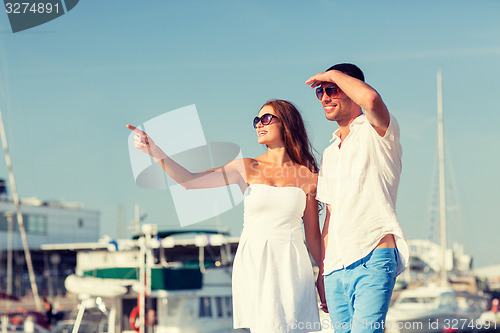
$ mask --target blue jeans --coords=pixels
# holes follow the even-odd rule
[[[383,332],[385,325],[385,320],[395,282],[398,263],[398,250],[394,248],[379,248],[372,251],[369,255],[342,269],[336,270],[324,277],[326,299],[330,316],[335,333],[350,332]]]

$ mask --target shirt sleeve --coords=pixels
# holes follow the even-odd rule
[[[369,127],[372,138],[376,141],[385,152],[390,155],[401,155],[402,151],[400,143],[400,130],[399,125],[395,117],[390,113],[390,122],[385,134],[383,137],[378,134],[374,128],[370,125]]]
[[[400,132],[399,125],[395,117],[391,113],[390,118],[390,123],[384,136],[382,138],[380,135],[376,134],[377,152],[376,157],[378,165],[384,165],[381,169],[381,175],[386,178],[387,182],[399,181],[399,174],[401,173],[402,165],[402,155],[403,153],[400,141]],[[377,133],[374,129],[373,133]]]
[[[395,117],[391,114],[390,115],[390,122],[385,135],[380,138],[390,144],[395,143],[399,144],[400,136],[400,130],[399,125]]]

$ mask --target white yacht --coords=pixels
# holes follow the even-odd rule
[[[117,333],[121,332],[162,333],[224,333],[233,332],[231,279],[232,255],[236,247],[238,238],[231,238],[227,234],[211,231],[181,231],[158,233],[154,225],[145,225],[141,236],[129,241],[112,242],[91,251],[78,251],[76,273],[66,278],[65,285],[67,290],[78,295],[81,300],[75,319],[68,323],[61,322],[53,331],[57,333],[72,332],[100,332]],[[100,319],[85,320],[89,310],[95,315],[101,313]]]
[[[395,302],[390,308],[387,315],[385,325],[385,331],[388,333],[408,333],[417,332],[421,333],[442,332],[475,332],[479,328],[478,323],[479,318],[487,301],[487,298],[479,295],[466,292],[459,292],[449,287],[428,286],[402,291]]]

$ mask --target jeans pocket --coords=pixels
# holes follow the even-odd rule
[[[375,249],[371,254],[369,258],[364,262],[362,266],[366,269],[370,271],[388,274],[391,274],[396,272],[398,266],[396,249]]]

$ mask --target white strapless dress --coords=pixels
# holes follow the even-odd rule
[[[304,242],[302,218],[306,204],[306,196],[303,190],[297,187],[276,187],[260,184],[252,184],[246,190],[244,196],[244,224],[238,248],[234,260],[232,281],[233,285],[233,312],[234,328],[250,328],[252,333],[312,332],[320,330],[319,314],[312,265]]]

